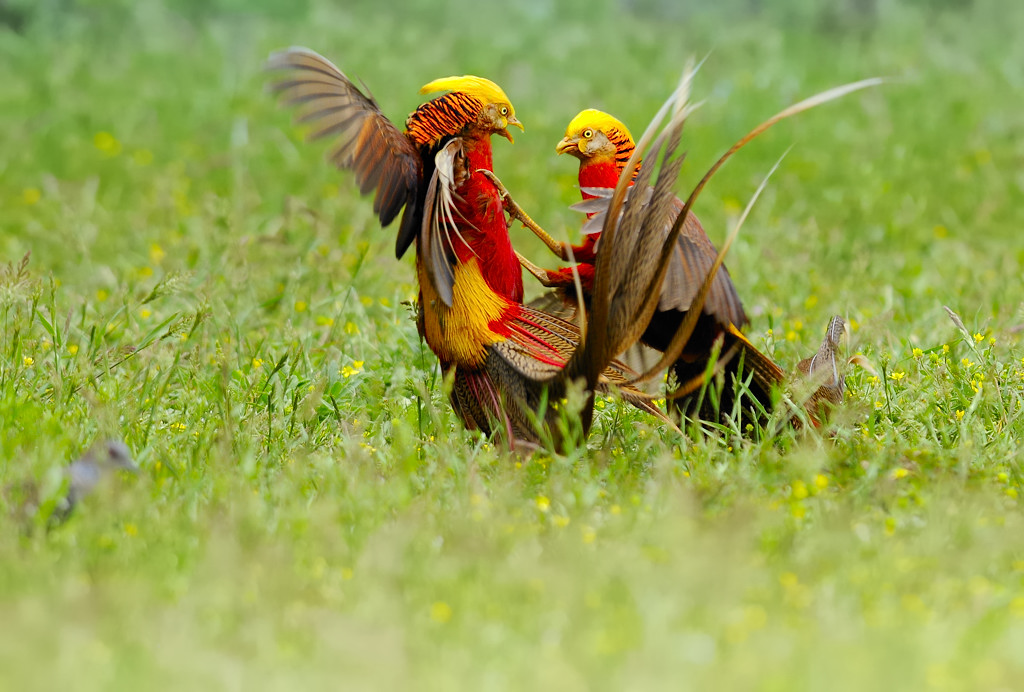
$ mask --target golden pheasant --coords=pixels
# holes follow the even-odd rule
[[[720,270],[725,253],[750,209],[749,204],[718,254],[690,210],[707,183],[732,155],[770,127],[789,117],[861,89],[882,84],[882,79],[871,78],[828,89],[786,108],[756,126],[734,144],[708,170],[683,203],[672,195],[671,205],[641,181],[646,166],[636,170],[643,147],[635,145],[625,125],[596,109],[583,111],[571,122],[556,152],[569,152],[581,160],[579,176],[585,200],[574,207],[592,217],[584,226],[585,240],[579,245],[558,242],[532,221],[500,187],[508,212],[532,230],[560,258],[580,262],[573,269],[546,271],[519,257],[522,264],[544,284],[569,293],[577,281],[585,303],[590,289],[597,290],[598,282],[591,278],[603,262],[613,268],[607,272],[625,282],[624,277],[635,272],[651,278],[645,297],[633,316],[639,321],[640,339],[664,351],[659,362],[630,383],[645,381],[668,365],[674,369],[680,386],[669,398],[689,395],[710,368],[711,343],[723,343],[725,357],[713,365],[716,373],[723,367],[735,377],[742,368],[750,372],[749,390],[758,408],[766,409],[773,404],[772,392],[785,376],[780,368],[748,342],[738,329],[748,321],[727,273]],[[661,245],[641,239],[625,246],[619,236],[641,227],[664,241]],[[715,411],[703,398],[684,400],[684,410],[707,417]],[[721,416],[734,408],[732,382],[726,383],[718,410]],[[619,217],[626,228],[616,236],[615,248],[608,246],[608,228],[616,229]],[[626,205],[627,187],[634,178],[640,193]],[[668,151],[675,150],[681,132],[670,127]],[[766,178],[751,200],[751,205],[763,189]],[[616,343],[625,348],[631,343],[628,338]],[[652,275],[648,266],[653,262],[659,267]],[[607,189],[617,180],[614,194]],[[687,88],[689,76],[679,88]],[[638,225],[636,216],[645,217]]]
[[[740,331],[749,321],[727,270],[723,266],[714,278],[691,336],[679,358],[671,366],[679,385],[699,379],[707,370],[716,339],[722,339],[722,352],[737,351],[724,366],[727,377],[717,409],[723,417],[732,414],[735,402],[733,379],[750,374],[749,392],[763,411],[771,411],[773,391],[785,378],[784,372],[749,342]],[[643,333],[641,342],[657,350],[664,351],[690,309],[704,279],[716,259],[717,251],[694,214],[690,213],[684,222],[660,292],[657,309]],[[568,125],[565,136],[556,147],[557,154],[570,154],[580,160],[578,178],[584,200],[593,199],[603,190],[615,185],[636,147],[627,126],[609,114],[591,108],[579,113]],[[557,241],[533,227],[554,253],[564,260],[574,260],[578,265],[552,270],[542,270],[525,263],[545,285],[556,289],[569,306],[577,303],[574,274],[578,274],[586,303],[592,288],[593,267],[598,251],[601,234],[594,222],[587,222],[582,243],[575,245]],[[708,419],[714,418],[716,408],[708,398],[694,394],[677,402],[682,413]],[[577,205],[591,216],[603,203],[598,201],[591,205]],[[678,215],[685,204],[676,197],[673,207]],[[674,217],[668,217],[662,234],[667,235]]]
[[[560,444],[553,426],[554,406],[569,380],[582,377],[591,393],[625,381],[626,371],[595,347],[574,355],[581,338],[574,325],[523,305],[521,268],[509,239],[501,196],[488,174],[492,168],[491,134],[509,137],[508,126],[522,127],[506,94],[492,81],[472,76],[442,78],[423,86],[422,93],[447,92],[417,108],[406,120],[404,133],[385,117],[377,104],[329,61],[308,49],[295,48],[271,55],[268,68],[291,73],[273,87],[286,103],[301,106],[297,121],[317,124],[311,138],[337,134],[339,141],[328,157],[338,167],[353,170],[362,193],[376,192],[374,209],[384,227],[405,207],[395,246],[399,258],[415,241],[419,331],[453,382],[450,400],[467,427],[502,435],[510,446],[538,444],[546,438]],[[659,414],[636,390],[626,388],[623,396],[642,409]],[[589,426],[590,409],[583,411],[584,427]]]

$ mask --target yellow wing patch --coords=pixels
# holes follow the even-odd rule
[[[492,290],[483,277],[476,258],[472,258],[468,261],[455,263],[452,306],[447,306],[434,291],[425,269],[418,260],[417,265],[418,278],[422,293],[422,306],[424,335],[430,347],[442,362],[467,367],[482,368],[487,355],[485,348],[506,338],[491,330],[490,323],[504,319],[512,303]]]

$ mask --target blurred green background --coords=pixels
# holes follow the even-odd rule
[[[0,687],[271,689],[324,686],[358,689],[1016,689],[1024,677],[1024,542],[1019,510],[1024,248],[1024,6],[996,0],[768,0],[483,3],[194,0],[0,0],[0,428]],[[847,404],[830,435],[787,431],[742,438],[726,427],[679,438],[613,401],[603,401],[590,446],[563,457],[510,458],[461,427],[448,406],[435,361],[418,339],[407,302],[415,297],[411,260],[394,260],[392,229],[381,230],[347,174],[333,170],[266,92],[265,56],[286,45],[308,45],[363,81],[398,124],[422,101],[417,88],[436,77],[474,72],[503,86],[527,128],[514,145],[495,140],[495,170],[522,205],[559,238],[577,235],[575,161],[553,155],[569,119],[584,107],[602,107],[640,132],[675,84],[688,57],[705,58],[694,89],[704,103],[687,124],[682,194],[736,138],[779,109],[830,86],[876,75],[888,83],[781,123],[730,162],[696,205],[711,238],[719,242],[768,168],[792,145],[727,261],[752,320],[750,337],[788,369],[816,348],[830,315],[842,313],[853,326],[851,343],[879,372],[851,371]],[[143,470],[138,478],[112,479],[61,528],[46,532],[44,513],[62,495],[62,467],[97,438],[124,438]],[[26,480],[35,484],[44,509],[26,524],[18,509]],[[512,242],[535,261],[552,264],[539,243],[517,225]],[[965,332],[948,319],[943,304],[963,317]]]

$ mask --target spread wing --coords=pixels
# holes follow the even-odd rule
[[[705,277],[713,264],[717,255],[717,249],[708,237],[696,216],[691,213],[687,217],[677,240],[674,260],[670,262],[661,289],[658,305],[658,311],[688,311]],[[735,287],[727,270],[723,267],[716,275],[704,305],[704,312],[724,325],[733,324],[741,328],[749,322]],[[605,212],[613,190],[609,188],[588,188],[584,192],[597,196],[571,206],[574,210],[594,215],[582,226],[585,233],[599,233],[604,223]],[[674,201],[674,213],[663,226],[661,239],[666,238],[676,215],[682,210],[683,202],[676,197]],[[652,191],[648,189],[647,198],[644,202],[644,209],[649,205]],[[628,199],[633,190],[627,192]]]
[[[315,124],[309,140],[335,135],[339,138],[327,157],[336,167],[353,170],[362,195],[375,191],[374,210],[383,226],[389,225],[401,210],[405,208],[396,243],[396,256],[401,257],[415,238],[422,212],[418,200],[423,168],[420,155],[413,143],[385,116],[372,96],[365,94],[340,70],[328,60],[310,49],[295,47],[270,55],[266,69],[290,72],[289,76],[273,84],[271,88],[286,104],[300,106],[295,122]]]
[[[456,206],[456,190],[468,176],[462,138],[453,138],[438,150],[434,158],[435,167],[428,185],[424,202],[425,209],[419,234],[418,254],[427,270],[427,275],[435,292],[449,307],[453,304],[454,270],[457,259],[455,244],[462,243],[468,248],[458,229],[457,218],[464,218]]]

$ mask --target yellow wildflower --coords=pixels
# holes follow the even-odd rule
[[[40,201],[42,194],[38,188],[32,187],[28,187],[23,190],[22,195],[22,199],[23,203],[29,206],[35,205]]]
[[[93,141],[95,148],[107,156],[115,156],[119,154],[121,150],[121,143],[109,132],[102,131],[95,134]]]
[[[445,601],[436,601],[431,605],[430,612],[430,616],[433,621],[442,624],[448,623],[451,620],[453,612],[451,607]]]

